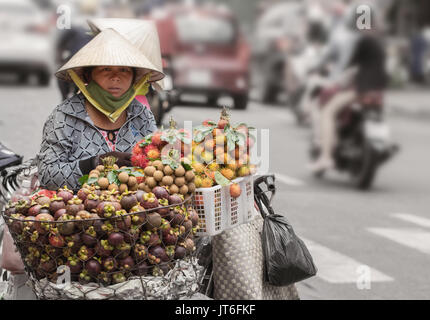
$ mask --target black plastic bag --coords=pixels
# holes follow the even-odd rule
[[[262,243],[265,262],[265,275],[266,281],[275,286],[286,286],[298,282],[316,275],[317,269],[314,264],[312,257],[303,241],[296,235],[292,227],[283,215],[275,214],[266,193],[272,193],[271,200],[276,190],[274,183],[274,175],[268,175],[256,179],[254,186],[254,197],[261,214],[264,219],[262,235]]]
[[[296,236],[291,226],[283,215],[272,214],[266,216],[263,223],[262,240],[263,249],[265,260],[265,277],[270,284],[277,286],[286,286],[306,279],[315,275],[317,271],[311,255],[302,240]]]

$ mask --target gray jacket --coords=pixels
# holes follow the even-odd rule
[[[48,118],[43,129],[43,138],[38,156],[38,176],[42,188],[55,190],[66,185],[71,189],[77,190],[80,186],[78,180],[83,174],[80,169],[79,162],[94,156],[112,151],[101,133],[96,127],[88,115],[85,108],[85,97],[81,94],[77,94],[57,106]],[[117,136],[115,151],[124,152],[130,152],[136,143],[157,129],[155,120],[151,111],[135,99],[127,109],[127,119],[125,123],[120,129]]]

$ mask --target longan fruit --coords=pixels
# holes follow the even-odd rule
[[[154,173],[156,170],[157,169],[153,166],[147,166],[144,170],[145,177],[146,176],[152,177]]]
[[[98,183],[101,189],[107,189],[109,186],[109,180],[107,178],[103,177],[103,178],[98,179],[97,183]]]
[[[119,181],[122,183],[126,184],[128,182],[129,178],[129,176],[127,172],[121,172],[118,176]]]
[[[89,174],[90,175],[94,175],[99,176],[100,175],[100,171],[96,170],[98,169],[94,169],[90,171]]]
[[[156,172],[155,170],[153,177],[154,177],[156,181],[161,181],[164,176],[163,172],[161,170],[157,170]]]
[[[185,185],[186,182],[184,177],[179,177],[175,178],[175,185],[179,186],[177,187],[183,187],[181,186]]]
[[[144,191],[148,193],[152,192],[152,189],[146,184],[145,183],[143,190]]]
[[[193,183],[189,183],[188,186],[188,192],[193,193],[195,191],[196,187],[197,186]]]
[[[105,169],[104,165],[98,165],[96,168],[96,170],[100,171],[98,172],[103,172]]]
[[[151,189],[157,185],[157,182],[154,177],[147,177],[145,181],[146,186],[150,187]]]
[[[180,194],[185,195],[188,193],[188,186],[186,185],[184,185],[180,187],[179,192]]]
[[[146,184],[142,182],[142,183],[139,184],[138,187],[139,190],[144,190],[145,185]]]
[[[127,191],[128,189],[128,185],[126,184],[121,184],[119,188],[119,190],[121,194]]]
[[[118,190],[118,185],[114,183],[113,183],[109,185],[108,189],[109,191]]]
[[[131,191],[137,191],[138,189],[138,185],[136,184],[132,186],[128,189]]]
[[[179,189],[178,186],[175,185],[175,184],[171,184],[173,185],[169,186],[169,193],[171,194],[175,194],[179,193]]]
[[[119,166],[116,164],[114,164],[113,167],[114,170],[119,170]]]
[[[172,175],[174,172],[172,168],[168,165],[164,166],[164,167],[163,171],[165,175]]]
[[[129,187],[135,187],[133,186],[137,185],[137,181],[136,177],[132,176],[130,176],[128,180],[128,183],[127,183]]]
[[[169,176],[167,175],[163,177],[161,181],[164,185],[168,186],[172,185],[174,181],[172,176]]]
[[[163,170],[164,166],[161,160],[157,160],[153,161],[152,165],[158,169],[156,170],[161,170],[159,171]]]
[[[181,177],[185,175],[185,170],[181,164],[175,171],[175,176],[177,177]]]
[[[192,181],[195,177],[195,175],[193,171],[191,170],[187,171],[185,174],[185,178],[187,182],[188,182]]]

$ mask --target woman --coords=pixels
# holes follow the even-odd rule
[[[70,188],[76,190],[80,188],[79,178],[101,163],[101,159],[109,155],[117,157],[119,166],[130,166],[130,152],[133,146],[145,136],[157,129],[152,112],[135,99],[136,95],[147,90],[150,82],[159,81],[164,77],[163,73],[126,39],[112,29],[106,29],[100,33],[70,59],[55,75],[61,79],[72,81],[78,86],[81,92],[66,100],[54,109],[44,126],[41,148],[38,158],[39,179],[41,183],[41,187],[54,190],[66,185]]]

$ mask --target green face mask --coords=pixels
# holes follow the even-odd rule
[[[99,104],[106,112],[112,113],[116,111],[126,104],[135,94],[135,90],[132,85],[124,94],[119,97],[114,96],[104,89],[93,80],[85,87],[89,93]]]

